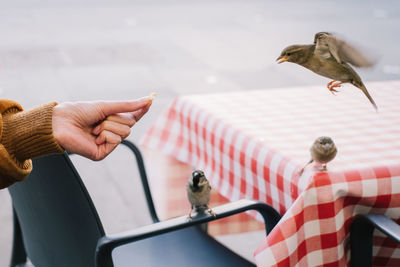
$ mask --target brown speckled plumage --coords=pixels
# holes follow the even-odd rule
[[[211,196],[211,187],[208,181],[205,176],[203,171],[199,170],[194,170],[191,177],[188,181],[186,188],[188,199],[190,203],[191,207],[188,217],[191,218],[191,214],[193,209],[198,212],[203,212],[206,210],[215,217],[215,213],[208,207]]]
[[[314,142],[310,149],[311,157],[310,161],[300,170],[300,175],[302,174],[306,166],[307,166],[313,162],[318,162],[316,163],[322,164],[322,171],[326,171],[326,164],[334,159],[337,153],[337,148],[331,137],[322,136],[318,138],[314,141]]]
[[[278,63],[286,62],[290,62],[298,64],[314,72],[315,73],[333,80],[332,82],[328,84],[328,88],[332,93],[339,92],[333,88],[338,87],[343,83],[350,83],[362,90],[362,91],[373,105],[375,109],[377,109],[377,105],[367,90],[360,77],[350,65],[361,67],[368,67],[373,65],[372,61],[368,60],[362,53],[342,40],[331,34],[324,32],[320,32],[315,35],[314,42],[313,44],[301,45],[293,45],[285,48],[277,59]],[[335,84],[336,81],[341,81]]]

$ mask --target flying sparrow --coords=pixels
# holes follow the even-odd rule
[[[203,212],[206,210],[215,217],[216,215],[208,205],[210,200],[211,194],[211,187],[208,181],[205,176],[203,171],[199,170],[192,171],[192,175],[188,182],[186,188],[188,199],[191,205],[191,209],[189,213],[188,218],[192,218],[192,214],[193,208],[197,212]]]
[[[322,164],[322,168],[321,171],[327,171],[326,164],[329,162],[334,159],[337,153],[337,149],[336,146],[333,141],[330,137],[323,136],[318,138],[317,138],[310,149],[311,154],[311,158],[309,162],[300,170],[299,174],[301,175],[304,171],[305,168],[314,161],[320,164]]]
[[[328,89],[333,93],[340,92],[334,88],[340,87],[344,83],[350,83],[363,91],[363,92],[375,108],[377,111],[377,106],[359,76],[350,65],[350,64],[356,67],[371,67],[374,63],[365,56],[358,50],[352,46],[331,33],[325,32],[320,32],[315,35],[313,44],[301,45],[293,45],[285,48],[277,59],[277,63],[290,62],[298,64],[322,76],[332,79],[332,81],[327,84]]]

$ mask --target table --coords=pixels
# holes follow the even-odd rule
[[[359,89],[347,84],[335,97],[323,85],[291,88],[180,96],[162,113],[141,141],[141,145],[157,150],[205,171],[214,188],[231,201],[247,198],[263,201],[271,205],[283,215],[282,219],[255,252],[255,258],[258,266],[315,266],[319,265],[342,266],[349,262],[349,228],[354,215],[362,213],[382,213],[400,222],[400,81],[368,82],[367,87],[379,107],[377,113]],[[320,172],[311,164],[300,177],[298,172],[310,158],[309,148],[315,139],[323,135],[332,137],[338,148],[338,154],[334,161],[328,164],[328,172]],[[375,231],[374,244],[374,264],[388,264],[400,266],[400,247],[392,243]]]

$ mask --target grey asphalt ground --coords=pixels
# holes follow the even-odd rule
[[[323,91],[328,80],[293,64],[276,64],[275,60],[283,48],[291,44],[312,42],[314,34],[319,31],[330,31],[338,33],[369,51],[373,57],[379,59],[376,68],[358,71],[364,81],[400,79],[399,31],[400,27],[400,3],[395,0],[389,1],[367,0],[348,1],[208,0],[199,1],[187,0],[94,0],[10,1],[2,0],[0,4],[0,97],[17,100],[27,109],[36,105],[55,100],[59,102],[102,99],[111,100],[137,98],[156,91],[159,95],[148,114],[135,126],[129,139],[135,141],[139,140],[157,116],[175,96],[185,94],[219,92],[320,84]],[[147,218],[138,213],[141,203],[138,187],[128,174],[130,165],[124,150],[118,150],[105,161],[94,163],[78,157],[74,160],[95,202],[107,233],[122,231],[147,222]],[[0,267],[8,264],[11,245],[11,203],[7,190],[0,190]]]

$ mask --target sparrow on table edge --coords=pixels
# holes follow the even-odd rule
[[[309,162],[300,170],[299,174],[302,175],[302,172],[303,174],[305,168],[314,161],[320,164],[322,164],[322,167],[321,171],[327,171],[327,169],[326,164],[334,159],[337,153],[337,148],[335,144],[331,138],[326,136],[320,136],[322,137],[317,138],[314,142],[310,149],[311,154],[311,158]]]

